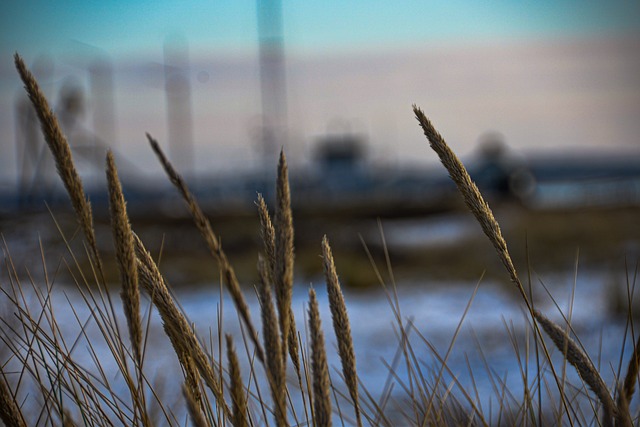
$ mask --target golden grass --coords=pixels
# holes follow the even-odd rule
[[[0,418],[7,426],[14,427],[26,427],[26,424],[19,406],[15,400],[15,398],[11,393],[4,377],[4,375],[0,365],[0,374],[3,378],[0,378]]]
[[[632,425],[630,417],[628,417],[630,410],[629,406],[634,394],[639,375],[640,359],[640,338],[635,344],[633,352],[628,363],[627,371],[621,389],[620,387],[618,398],[616,403],[618,418],[622,420],[619,424],[623,425]]]
[[[110,151],[107,155],[107,178],[110,200],[110,216],[112,220],[112,228],[116,250],[116,255],[121,274],[122,288],[121,295],[128,324],[131,342],[136,359],[141,363],[142,359],[142,324],[140,316],[140,299],[138,281],[137,261],[135,252],[133,235],[126,210],[126,204],[121,187],[112,153]]]
[[[481,226],[483,231],[495,248],[512,281],[528,305],[528,300],[525,290],[519,278],[508,250],[506,242],[501,233],[500,227],[491,210],[460,160],[450,148],[421,109],[414,105],[413,111],[431,146],[438,156],[462,195],[466,205],[474,215]]]
[[[300,371],[298,349],[296,334],[295,321],[291,307],[293,287],[294,247],[294,235],[287,162],[283,149],[279,157],[276,191],[275,236],[275,264],[273,274],[278,309],[283,351],[287,350],[298,372]]]
[[[604,409],[602,420],[603,425],[612,425],[615,418],[616,424],[625,425],[631,423],[627,403],[627,395],[632,395],[623,387],[617,407],[601,376],[589,358],[571,338],[566,331],[538,311],[533,308],[515,268],[499,226],[489,206],[485,201],[477,187],[470,177],[464,166],[449,147],[430,121],[424,114],[421,109],[414,105],[413,111],[432,148],[438,155],[442,163],[457,186],[466,204],[480,224],[485,234],[493,245],[508,274],[518,290],[532,317],[536,333],[540,334],[537,324],[541,325],[544,330],[564,356],[566,361],[572,365],[585,382],[598,397]],[[636,357],[635,350],[630,363],[632,372]],[[541,342],[546,357],[550,358],[543,341]]]
[[[258,202],[257,200],[258,211],[261,227],[261,233],[267,265],[268,267],[265,272],[270,282],[272,282],[275,274],[276,259],[275,238],[275,229],[272,223],[266,203],[261,194],[258,194]]]
[[[143,333],[142,322],[140,316],[140,297],[138,283],[137,261],[134,246],[134,238],[126,211],[126,204],[121,187],[112,153],[108,151],[107,156],[107,164],[106,168],[109,197],[110,215],[112,222],[112,229],[116,251],[116,255],[121,274],[122,288],[121,297],[127,322],[137,375],[137,395],[135,399],[136,409],[145,425],[150,425],[148,418],[143,387],[144,383],[142,374],[143,354],[142,343]]]
[[[309,318],[309,326],[311,346],[311,369],[313,381],[313,414],[316,425],[324,427],[332,425],[331,418],[331,409],[330,382],[324,337],[315,290],[311,287],[309,290],[309,306],[308,310]]]
[[[250,333],[250,337],[256,346],[257,357],[264,362],[264,353],[259,341],[257,332],[250,317],[248,306],[242,293],[234,270],[227,258],[218,239],[212,229],[211,225],[199,205],[182,178],[175,170],[162,151],[157,141],[147,134],[147,137],[152,148],[158,157],[170,180],[180,192],[184,199],[197,227],[201,233],[212,255],[218,262],[223,273],[227,287],[232,297],[237,309]]]
[[[228,362],[229,366],[230,386],[231,390],[230,390],[232,405],[232,423],[234,427],[244,427],[248,426],[247,413],[247,399],[241,374],[239,361],[233,344],[233,340],[232,336],[227,334],[225,337],[226,341]]]
[[[162,318],[164,328],[184,369],[192,373],[194,365],[207,385],[213,393],[219,406],[227,417],[231,418],[231,413],[224,399],[221,382],[202,347],[185,317],[177,307],[157,266],[139,238],[134,235],[137,255],[138,255],[138,270],[140,274],[141,284],[151,298],[153,303],[157,308]],[[194,374],[191,373],[188,378],[188,384],[192,387],[191,391],[196,397],[198,394]]]
[[[279,426],[287,425],[286,412],[286,369],[284,361],[286,355],[282,350],[281,338],[279,334],[278,320],[272,298],[272,291],[265,261],[260,257],[258,263],[258,269],[260,277],[259,298],[261,307],[263,334],[265,344],[267,359],[267,375],[269,380],[274,407],[276,423]]]
[[[569,363],[575,367],[579,375],[598,397],[602,403],[605,411],[604,420],[612,420],[616,412],[614,403],[606,385],[595,367],[589,358],[573,339],[569,336],[565,330],[538,311],[534,311],[534,315],[536,320],[541,326],[554,343],[563,353],[563,355]]]
[[[54,158],[57,170],[71,200],[77,218],[80,223],[94,258],[99,273],[102,273],[102,267],[99,255],[93,224],[93,219],[90,202],[85,196],[82,183],[74,165],[72,154],[69,145],[47,100],[32,73],[28,70],[21,57],[16,52],[14,59],[16,68],[23,82],[24,86],[38,116],[45,139]]]
[[[395,289],[386,288],[397,329],[397,356],[385,365],[389,373],[382,395],[373,397],[358,374],[350,322],[332,250],[325,236],[321,248],[328,298],[346,392],[331,378],[318,301],[314,288],[309,289],[307,351],[298,346],[299,331],[291,308],[294,277],[294,231],[286,159],[282,151],[278,165],[275,219],[272,224],[265,201],[260,195],[257,202],[265,256],[258,259],[258,295],[263,335],[260,341],[238,279],[210,223],[180,175],[174,169],[154,139],[147,137],[172,183],[178,188],[211,254],[218,263],[224,283],[232,297],[243,333],[248,369],[243,369],[232,338],[218,324],[219,354],[226,348],[227,363],[213,359],[213,344],[207,349],[170,291],[169,285],[147,248],[131,228],[113,155],[107,154],[107,172],[112,230],[122,285],[121,297],[130,339],[129,345],[118,331],[118,320],[103,283],[105,277],[93,228],[93,218],[68,145],[47,102],[21,58],[15,54],[16,67],[37,110],[42,128],[86,239],[98,275],[85,275],[74,253],[69,249],[70,262],[65,261],[91,314],[83,320],[74,307],[70,309],[80,328],[78,337],[64,337],[56,321],[56,308],[49,302],[54,285],[46,273],[44,288],[31,279],[30,286],[22,283],[9,255],[5,260],[9,281],[0,287],[10,311],[1,317],[0,339],[9,355],[0,362],[0,418],[6,426],[45,425],[181,425],[186,421],[177,419],[173,407],[162,399],[159,384],[152,384],[145,366],[145,328],[141,308],[141,288],[160,315],[164,330],[182,370],[182,377],[160,378],[173,385],[182,384],[184,412],[195,426],[254,425],[301,425],[330,426],[334,421],[359,426],[366,422],[373,425],[541,425],[548,423],[573,425],[592,424],[626,426],[639,423],[630,407],[638,379],[640,343],[636,343],[623,380],[617,379],[614,395],[585,351],[569,334],[571,327],[563,328],[534,308],[518,275],[497,220],[460,161],[421,110],[413,106],[417,120],[492,245],[526,306],[532,326],[525,357],[536,357],[537,372],[530,376],[527,363],[519,360],[525,391],[520,401],[487,368],[495,388],[496,408],[481,408],[482,394],[475,386],[463,388],[448,363],[456,338],[472,301],[471,297],[446,353],[441,355],[410,319],[402,317]],[[95,324],[110,351],[99,355],[87,333],[88,324]],[[78,362],[74,349],[84,339],[95,372]],[[261,361],[271,396],[271,404],[263,395],[253,357]],[[570,390],[563,372],[567,363],[575,368],[583,383]],[[544,340],[552,341],[562,355],[562,374],[558,374]],[[287,384],[286,354],[292,359],[298,380],[294,387]],[[108,357],[118,366],[115,378],[102,367]],[[434,357],[436,367],[427,367],[421,355],[426,351]],[[511,337],[517,359],[521,357],[518,339]],[[560,403],[554,407],[553,383],[557,387]],[[418,349],[412,344],[411,333],[425,346]],[[384,252],[393,285],[394,281],[388,253]],[[407,377],[401,377],[398,364],[404,364]],[[132,362],[136,369],[135,378],[127,369]],[[549,396],[546,408],[542,398],[544,389]],[[33,293],[37,311],[26,294]],[[129,396],[116,392],[123,385]],[[398,392],[407,397],[401,401],[394,397]],[[598,400],[586,396],[588,387]],[[588,410],[579,403],[587,399]],[[551,407],[550,418],[543,413]]]
[[[299,351],[294,315],[291,305],[293,286],[293,265],[294,261],[293,236],[293,227],[286,160],[283,153],[281,153],[277,183],[279,211],[286,213],[277,216],[278,220],[278,232],[273,224],[265,201],[261,194],[258,194],[257,206],[261,226],[260,230],[267,262],[263,267],[263,271],[259,271],[261,279],[263,274],[265,279],[274,284],[279,315],[280,332],[287,325],[288,334],[281,333],[282,343],[280,344],[284,369],[286,369],[286,360],[287,348],[299,380],[301,380],[301,375]],[[288,313],[282,313],[285,308]],[[286,266],[277,267],[282,264]]]
[[[200,410],[200,401],[192,394],[190,386],[185,385],[183,388],[183,393],[185,397],[187,408],[193,424],[196,427],[209,427],[210,425]]]
[[[332,253],[328,240],[325,235],[322,241],[322,251],[329,303],[332,316],[333,325],[337,340],[338,346],[338,350],[341,361],[343,375],[353,404],[356,417],[356,421],[358,426],[362,425],[360,413],[356,361],[355,352],[352,339],[350,323],[344,298],[338,277]]]

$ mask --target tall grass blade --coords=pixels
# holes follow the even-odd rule
[[[536,335],[542,338],[537,322],[544,321],[543,328],[557,346],[560,341],[566,343],[564,335],[556,332],[563,329],[535,310],[526,293],[517,273],[498,223],[488,205],[462,163],[448,145],[419,107],[413,104],[413,111],[431,147],[436,153],[460,192],[467,206],[480,224],[483,231],[494,247],[512,282],[516,287],[526,306],[533,320],[533,324]],[[605,422],[609,423],[612,418],[615,408],[611,397],[599,374],[588,358],[580,351],[579,354],[584,356],[589,363],[590,367],[582,362],[581,357],[574,357],[572,362],[568,356],[578,356],[576,352],[567,352],[563,351],[565,357],[578,371],[583,378],[600,399],[605,409]],[[563,388],[563,380],[556,374],[554,366],[549,364],[551,371],[561,394],[561,403],[569,413],[569,403],[564,399]],[[547,360],[551,360],[544,341],[540,339],[541,346]],[[568,336],[566,339],[572,341]],[[579,350],[576,344],[575,349]]]
[[[619,419],[623,417],[628,418],[630,414],[629,409],[629,405],[634,394],[640,369],[640,339],[638,339],[635,344],[633,352],[629,360],[626,374],[622,386],[619,391],[617,402],[617,410]],[[624,424],[621,420],[621,425],[631,425],[631,419],[624,419]]]
[[[27,425],[23,417],[23,415],[8,386],[1,366],[0,367],[0,418],[7,427],[26,427]]]
[[[416,118],[429,142],[431,148],[435,151],[462,195],[465,202],[480,224],[483,231],[495,248],[513,283],[516,287],[524,300],[529,305],[527,296],[520,280],[508,251],[506,242],[502,235],[500,227],[491,210],[460,160],[450,148],[421,109],[414,105],[413,110]]]
[[[129,329],[131,343],[137,363],[142,364],[142,324],[140,314],[140,301],[137,266],[133,235],[126,209],[126,205],[114,160],[113,155],[109,150],[107,157],[107,179],[109,191],[109,202],[113,236],[116,249],[116,257],[120,268],[122,285],[121,295]]]
[[[331,412],[330,382],[324,337],[315,290],[310,287],[309,294],[309,327],[311,343],[311,364],[313,384],[313,419],[315,420],[316,426],[323,427],[332,425]]]
[[[134,234],[138,264],[138,268],[140,283],[143,288],[151,298],[153,303],[157,308],[162,319],[164,329],[171,342],[178,359],[186,370],[190,370],[193,365],[197,368],[204,381],[212,392],[226,417],[231,419],[231,413],[224,399],[221,382],[210,363],[207,356],[185,317],[177,307],[157,266],[139,238]],[[197,395],[195,384],[190,384],[193,395]]]
[[[287,163],[285,153],[281,149],[278,167],[276,193],[275,230],[275,257],[274,282],[283,346],[283,350],[287,350],[298,372],[299,372],[299,352],[296,335],[295,321],[291,305],[293,289],[294,261],[294,233]]]
[[[575,368],[582,379],[598,397],[603,406],[605,412],[603,422],[607,425],[611,425],[611,421],[616,413],[614,402],[606,386],[599,373],[589,358],[572,338],[568,336],[567,332],[538,311],[534,311],[535,318],[555,344],[557,348],[561,351],[568,362]]]
[[[340,356],[344,378],[353,404],[356,417],[356,421],[358,426],[362,425],[359,402],[358,391],[358,384],[355,353],[351,331],[350,321],[347,311],[346,305],[337,273],[330,245],[326,236],[324,236],[322,242],[322,251],[325,277],[327,284],[328,295],[334,330],[337,339],[339,356]]]
[[[227,258],[217,237],[213,231],[210,223],[183,179],[176,171],[166,157],[160,147],[158,143],[151,135],[147,134],[147,137],[151,146],[161,163],[170,180],[180,192],[186,203],[196,225],[204,239],[212,255],[217,261],[223,273],[224,280],[231,295],[235,305],[245,324],[249,332],[250,337],[256,347],[256,352],[260,361],[264,362],[264,352],[258,338],[258,335],[250,316],[249,309],[241,290],[234,270]]]
[[[210,427],[210,423],[208,423],[206,419],[202,413],[200,409],[200,405],[199,400],[195,397],[191,391],[191,386],[184,384],[183,387],[183,394],[185,398],[187,405],[187,409],[193,423],[194,427]]]
[[[247,400],[241,375],[240,366],[236,352],[233,343],[233,338],[228,334],[224,336],[226,337],[227,354],[231,387],[230,391],[232,402],[232,423],[234,427],[248,427],[247,412]]]
[[[266,202],[261,194],[258,194],[258,199],[256,203],[258,207],[258,213],[261,226],[261,230],[260,232],[265,253],[267,270],[265,272],[270,282],[273,283],[275,275],[276,263],[276,244],[275,229],[271,220]]]
[[[267,365],[266,363],[268,377],[275,409],[275,417],[276,423],[279,427],[288,425],[286,410],[286,376],[285,367],[283,359],[286,355],[282,351],[278,325],[278,321],[274,305],[272,299],[272,292],[270,284],[265,260],[259,257],[258,266],[258,270],[260,278],[259,296],[262,315],[263,334],[266,351]]]
[[[126,318],[138,377],[138,385],[137,396],[134,396],[134,402],[141,417],[144,425],[150,425],[147,414],[143,385],[142,367],[143,359],[142,343],[143,331],[140,313],[140,297],[138,283],[137,261],[135,252],[133,235],[126,209],[126,205],[112,152],[107,152],[107,179],[109,194],[109,203],[113,237],[115,242],[116,256],[120,270],[122,284],[121,297]]]
[[[15,65],[22,80],[28,95],[36,111],[46,142],[53,155],[58,173],[66,189],[85,236],[101,277],[104,277],[102,265],[99,254],[93,224],[93,219],[90,202],[85,196],[81,180],[75,168],[70,147],[59,125],[58,121],[33,75],[26,66],[22,58],[16,53],[14,57]]]

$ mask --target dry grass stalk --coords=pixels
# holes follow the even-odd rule
[[[276,233],[269,214],[268,209],[262,195],[258,194],[258,211],[261,224],[261,233],[268,265],[268,273],[272,284],[275,281],[276,259]],[[290,356],[299,379],[301,378],[299,350],[296,327],[292,307],[289,305],[289,318],[291,319],[287,341]],[[286,353],[285,348],[282,353]]]
[[[192,357],[183,350],[178,357],[185,375],[185,386],[189,388],[189,393],[198,405],[203,405],[203,398],[200,389],[200,375],[197,367]]]
[[[298,333],[295,322],[292,308],[290,304],[289,309],[289,317],[291,320],[289,328],[289,334],[287,335],[289,355],[292,361],[298,378],[301,379],[301,371],[299,350]]]
[[[219,266],[223,273],[225,283],[231,295],[235,305],[249,332],[249,335],[256,347],[256,352],[259,359],[264,363],[264,353],[261,345],[259,341],[257,332],[250,317],[249,309],[241,290],[234,270],[228,260],[217,237],[213,231],[211,225],[181,176],[175,170],[162,151],[158,143],[151,135],[147,134],[147,137],[151,146],[161,163],[170,180],[180,192],[186,203],[196,225],[204,239],[212,255],[218,262]]]
[[[640,372],[640,338],[635,342],[634,350],[629,362],[626,375],[623,384],[623,390],[628,399],[631,400],[635,391],[635,387],[638,380],[638,376]]]
[[[53,155],[58,173],[64,184],[93,256],[100,275],[104,277],[93,226],[93,219],[90,202],[86,199],[81,180],[75,168],[70,147],[48,102],[31,72],[27,68],[22,58],[16,53],[14,57],[15,65],[30,99],[36,111],[46,141]]]
[[[313,383],[313,417],[317,426],[322,427],[332,425],[331,412],[330,382],[324,337],[322,329],[318,305],[315,291],[312,287],[309,291],[309,327],[311,343],[311,364]]]
[[[10,391],[3,373],[1,371],[1,365],[0,367],[0,418],[7,427],[26,427],[26,423],[24,419],[21,411],[18,405]]]
[[[497,252],[511,279],[517,288],[525,302],[529,305],[527,296],[509,254],[506,242],[502,235],[499,225],[491,210],[460,160],[450,148],[421,109],[414,105],[413,109],[415,116],[428,140],[431,147],[437,154],[454,182],[463,196],[465,202],[480,224],[484,233],[492,243]]]
[[[536,321],[542,324],[544,330],[561,350],[567,360],[577,369],[579,374],[601,400],[605,410],[605,422],[610,423],[615,411],[613,400],[599,374],[588,358],[561,328],[533,308],[526,294],[515,268],[499,226],[491,210],[475,184],[471,179],[465,167],[450,148],[420,108],[414,105],[412,110],[430,144],[431,148],[435,151],[462,195],[467,206],[472,212],[496,250],[512,281],[515,285],[524,301],[534,321],[535,333],[540,334]],[[542,347],[547,359],[550,359],[543,340]],[[561,385],[552,365],[551,366],[556,381]],[[563,403],[568,411],[567,403],[563,398]]]
[[[138,283],[137,261],[134,246],[133,235],[126,209],[126,205],[112,152],[110,150],[107,154],[107,178],[109,194],[109,203],[112,229],[115,245],[116,256],[120,271],[122,284],[121,297],[126,318],[135,360],[138,382],[137,396],[134,400],[136,404],[136,409],[142,418],[144,425],[149,425],[147,415],[143,385],[142,370],[143,357],[142,344],[143,329],[140,314],[140,297]]]
[[[131,341],[137,363],[142,364],[142,341],[143,331],[140,313],[140,301],[137,266],[133,235],[126,209],[126,205],[113,156],[110,150],[107,155],[107,176],[109,192],[109,201],[111,220],[117,259],[121,274],[122,286],[121,297],[123,301],[125,315],[127,320]]]
[[[75,427],[78,425],[73,419],[73,418],[68,410],[64,410],[63,413],[62,426],[65,427]]]
[[[598,397],[604,408],[604,425],[610,425],[613,418],[616,414],[614,402],[605,384],[597,370],[589,358],[571,337],[569,337],[566,331],[538,311],[533,311],[536,320],[542,327],[557,347],[563,354],[566,360],[575,368],[582,379]]]
[[[232,423],[234,427],[248,427],[247,412],[247,400],[241,375],[240,366],[237,355],[234,348],[232,336],[227,334],[225,337],[226,339],[228,364],[229,364],[230,388],[232,403]]]
[[[200,404],[199,400],[192,392],[191,386],[184,384],[182,389],[187,405],[187,409],[191,418],[192,422],[195,427],[210,427],[210,425],[205,418],[200,409]]]
[[[626,394],[620,389],[616,405],[616,414],[615,427],[632,427],[633,425],[630,414],[629,400],[627,398]]]
[[[259,217],[261,225],[261,235],[268,267],[267,271],[270,282],[272,281],[274,276],[276,262],[275,247],[275,230],[270,217],[266,203],[262,195],[258,193],[258,199],[257,203]]]
[[[623,383],[618,396],[617,408],[619,416],[625,415],[629,414],[629,404],[633,396],[638,378],[640,367],[640,337],[635,344],[634,350],[631,356]],[[630,420],[628,420],[629,424]]]
[[[258,263],[258,270],[260,278],[259,298],[261,307],[263,331],[263,337],[266,351],[267,375],[269,380],[275,411],[274,409],[276,423],[279,427],[288,425],[286,409],[286,378],[285,365],[283,361],[284,355],[282,351],[279,332],[278,321],[272,298],[272,292],[265,260],[260,256]]]
[[[295,321],[291,305],[293,289],[294,247],[294,234],[287,163],[284,150],[281,150],[278,167],[276,194],[275,229],[275,259],[274,280],[283,346],[285,354],[287,349],[294,364],[299,373],[299,351],[295,337]]]
[[[225,415],[230,419],[231,413],[224,400],[221,383],[211,365],[207,356],[185,317],[176,306],[163,278],[151,256],[138,237],[134,234],[135,245],[138,258],[138,268],[140,284],[150,296],[162,319],[164,329],[171,342],[178,357],[185,370],[190,369],[190,363],[186,360],[187,356],[192,359],[200,374],[216,398]],[[196,395],[196,388],[191,391]]]
[[[338,277],[330,245],[326,236],[324,236],[322,242],[322,252],[324,263],[324,269],[327,285],[328,296],[332,317],[333,325],[338,344],[338,350],[341,361],[343,374],[353,403],[356,416],[357,425],[362,426],[359,403],[357,372],[356,365],[356,361],[349,319],[344,298]]]

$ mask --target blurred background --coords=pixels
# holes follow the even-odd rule
[[[159,174],[160,169],[149,152],[144,134],[149,131],[167,148],[175,164],[187,175],[273,169],[275,153],[283,146],[293,167],[315,161],[319,140],[348,134],[367,144],[368,162],[385,167],[424,166],[435,161],[412,117],[411,104],[419,104],[458,153],[464,156],[474,152],[485,134],[496,133],[516,152],[527,155],[553,152],[555,156],[597,152],[636,152],[638,147],[640,94],[639,6],[633,2],[544,1],[523,5],[506,1],[472,2],[351,2],[349,6],[332,1],[316,6],[280,1],[197,2],[67,2],[64,7],[39,0],[3,4],[0,72],[2,148],[0,169],[5,186],[32,177],[32,167],[40,153],[30,147],[28,112],[23,110],[24,96],[11,56],[18,51],[34,71],[55,109],[67,117],[65,125],[71,143],[81,148],[109,146],[126,158],[134,174]]]
[[[510,293],[505,273],[427,143],[412,114],[411,105],[418,104],[465,163],[495,209],[520,270],[564,292],[576,282],[592,295],[600,291],[606,301],[585,302],[581,311],[593,321],[614,320],[640,251],[640,20],[640,3],[624,1],[404,1],[386,2],[200,1],[69,1],[61,3],[28,0],[0,5],[0,226],[13,254],[31,254],[41,240],[53,252],[60,240],[58,232],[43,229],[52,222],[47,205],[57,214],[69,206],[12,61],[17,51],[33,71],[62,124],[92,202],[106,251],[111,250],[103,167],[107,147],[115,153],[134,226],[155,251],[164,251],[163,263],[171,283],[187,288],[217,281],[207,252],[147,143],[145,131],[156,138],[202,202],[245,284],[255,281],[256,253],[260,248],[254,202],[258,191],[272,204],[278,152],[284,147],[290,168],[297,246],[296,278],[302,290],[310,282],[322,284],[319,255],[322,234],[330,235],[342,281],[352,291],[377,289],[378,279],[363,247],[363,241],[383,271],[387,248],[396,274],[383,273],[447,308],[438,319],[451,312],[460,299],[439,291],[453,283],[466,289],[483,277],[489,292]],[[62,229],[73,233],[75,224],[61,217]]]
[[[636,208],[640,199],[640,6],[632,2],[543,1],[525,5],[508,2],[351,2],[330,2],[317,6],[273,0],[228,2],[68,2],[64,7],[37,0],[2,5],[0,51],[0,134],[0,212],[8,216],[29,211],[45,211],[45,204],[69,206],[34,115],[13,65],[13,53],[18,52],[34,72],[55,111],[73,149],[76,163],[98,215],[107,211],[103,167],[106,149],[114,150],[132,216],[182,218],[187,214],[148,146],[145,131],[156,137],[210,215],[223,219],[255,216],[256,191],[272,202],[278,152],[283,147],[290,164],[294,210],[302,228],[306,217],[359,225],[348,239],[360,252],[358,233],[380,234],[374,219],[383,217],[399,250],[459,241],[463,233],[459,224],[450,225],[462,203],[416,123],[410,105],[418,104],[461,158],[496,209],[506,204],[509,218],[523,218],[521,230],[539,230],[527,218],[555,213],[541,228],[564,243],[564,227],[554,225],[560,211],[590,208]],[[317,243],[326,225],[298,233],[300,243]],[[238,231],[227,245],[246,247]],[[626,225],[623,234],[635,234]]]

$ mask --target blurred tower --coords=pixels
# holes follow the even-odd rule
[[[164,46],[164,62],[165,88],[167,108],[167,120],[170,158],[179,172],[185,175],[190,175],[194,169],[193,125],[192,118],[191,91],[189,76],[189,60],[187,40],[183,37],[178,35],[173,35],[166,38]]]
[[[277,153],[280,147],[286,145],[287,113],[285,67],[282,14],[281,4],[280,0],[257,0],[257,10],[259,42],[259,55],[261,87],[262,128],[260,134],[260,142],[263,156],[266,164],[270,167],[277,160]]]

